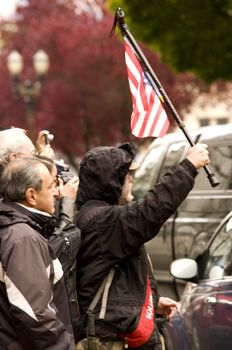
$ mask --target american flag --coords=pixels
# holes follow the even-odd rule
[[[131,128],[132,134],[140,138],[149,136],[156,137],[161,137],[165,135],[169,127],[170,123],[160,100],[161,96],[158,90],[154,85],[152,88],[149,78],[143,70],[133,50],[124,37],[125,43],[125,58],[128,75],[129,85],[132,97],[133,111],[131,117]]]

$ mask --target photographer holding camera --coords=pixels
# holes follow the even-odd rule
[[[59,193],[59,206],[56,211],[60,221],[61,221],[61,218],[63,222],[62,226],[74,221],[74,217],[76,213],[76,206],[75,201],[78,187],[79,183],[79,178],[68,171],[69,170],[69,166],[60,161],[55,161],[48,157],[41,155],[37,155],[36,158],[40,159],[48,169],[52,176],[56,181],[58,193]]]

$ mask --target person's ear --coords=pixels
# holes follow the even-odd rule
[[[9,161],[10,161],[14,160],[18,158],[17,155],[17,153],[13,152],[15,153],[11,153],[9,156]]]
[[[27,203],[32,207],[35,207],[37,203],[37,197],[36,190],[33,188],[28,188],[26,191],[25,195]]]

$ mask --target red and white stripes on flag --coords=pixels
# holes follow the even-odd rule
[[[124,37],[125,43],[125,58],[128,75],[129,85],[132,97],[133,111],[131,117],[131,128],[132,134],[140,138],[149,136],[156,137],[161,137],[165,135],[169,127],[170,123],[160,100],[160,95],[158,89],[154,90],[150,83],[148,78],[143,71],[141,66],[133,50]]]

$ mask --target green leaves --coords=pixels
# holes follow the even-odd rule
[[[113,12],[117,6],[122,7],[126,15],[126,21],[135,37],[144,41],[154,49],[160,51],[162,59],[167,63],[173,66],[178,72],[191,71],[207,82],[211,82],[218,79],[231,80],[232,76],[232,4],[231,0],[196,0],[192,1],[182,0],[161,0],[146,1],[132,0],[128,1],[122,0],[109,0],[108,5]]]

